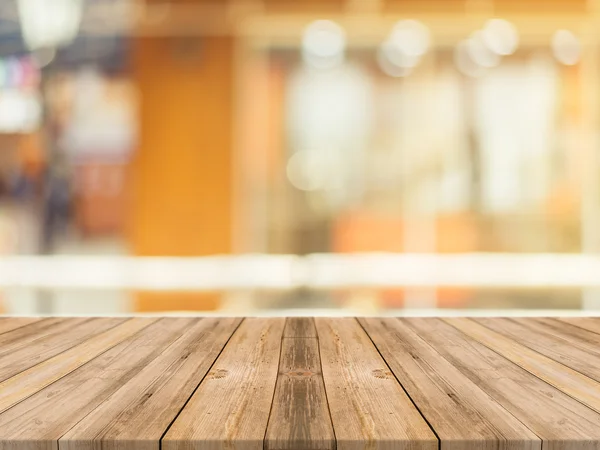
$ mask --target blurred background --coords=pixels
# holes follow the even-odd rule
[[[221,314],[288,313],[392,314],[455,311],[600,311],[600,0],[2,0],[0,7],[0,314],[117,314],[191,311]]]

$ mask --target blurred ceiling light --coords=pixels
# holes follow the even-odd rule
[[[454,53],[454,62],[460,72],[469,77],[477,77],[482,76],[485,72],[486,69],[473,60],[469,47],[469,40],[462,40],[456,47]]]
[[[295,188],[305,191],[314,191],[327,188],[330,183],[329,169],[330,165],[328,160],[322,152],[314,150],[305,150],[294,153],[290,158],[287,165],[286,171],[288,179]]]
[[[467,50],[473,62],[482,67],[489,68],[497,66],[500,62],[501,57],[489,48],[484,41],[482,31],[476,31],[467,39]]]
[[[411,57],[420,57],[426,53],[430,44],[430,34],[428,28],[423,24],[415,20],[402,20],[395,25],[388,39],[389,44],[398,49],[404,54]]]
[[[552,38],[551,45],[555,58],[564,65],[574,65],[579,61],[581,54],[581,44],[579,40],[571,31],[562,29],[555,32]]]
[[[512,55],[516,50],[519,43],[519,36],[516,27],[511,23],[503,19],[492,19],[487,21],[481,33],[482,40],[489,49],[499,55]]]
[[[304,61],[310,66],[315,68],[324,69],[335,67],[343,62],[346,44],[346,38],[344,30],[339,25],[332,21],[326,20],[318,20],[310,24],[305,30],[302,43],[302,49]]]
[[[57,47],[70,43],[77,35],[81,21],[83,4],[81,0],[18,0],[18,9],[23,37],[28,47],[32,50],[45,47]]]

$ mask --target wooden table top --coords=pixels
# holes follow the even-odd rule
[[[414,450],[463,449],[563,449],[600,450],[600,318],[449,319],[427,318],[247,318],[0,318],[0,450],[184,450],[199,449],[248,450],[409,449]]]

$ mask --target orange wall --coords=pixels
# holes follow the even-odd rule
[[[133,185],[129,235],[133,254],[143,256],[159,256],[164,255],[191,256],[231,252],[232,165],[231,160],[232,92],[232,39],[224,37],[196,38],[186,42],[171,38],[154,38],[141,38],[135,43],[133,71],[140,93],[140,145],[132,165]],[[216,305],[215,297],[196,295],[151,294],[143,293],[137,296],[137,310],[209,309]]]

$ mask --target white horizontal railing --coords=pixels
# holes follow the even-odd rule
[[[364,253],[360,254],[316,254],[304,256],[286,255],[251,255],[178,258],[172,257],[78,256],[25,256],[0,258],[0,288],[79,289],[113,289],[169,291],[289,290],[301,287],[320,290],[363,288],[418,287],[457,287],[464,286],[484,288],[504,287],[525,288],[600,288],[600,255],[568,254],[409,254]]]

